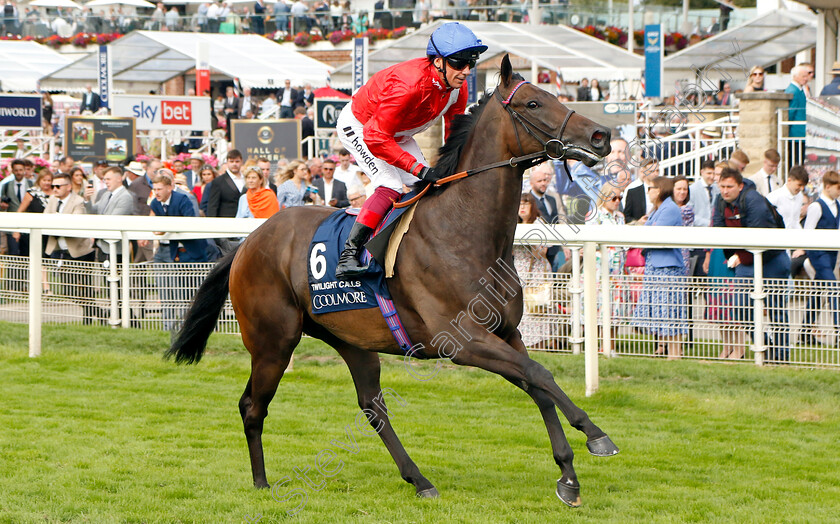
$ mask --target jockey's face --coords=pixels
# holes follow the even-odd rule
[[[447,62],[445,70],[443,69],[444,63],[444,59],[440,57],[435,57],[434,62],[435,66],[438,70],[438,74],[441,80],[445,79],[441,70],[445,71],[446,76],[445,80],[452,89],[460,89],[467,77],[471,71],[469,64],[460,70],[455,69]]]

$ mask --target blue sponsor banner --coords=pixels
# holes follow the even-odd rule
[[[366,37],[354,38],[353,42],[352,59],[352,71],[353,93],[359,90],[367,81],[367,54],[368,46]]]
[[[42,121],[42,97],[39,95],[0,95],[0,128],[8,128],[17,129],[30,128],[41,129],[43,124]]]
[[[108,54],[108,47],[105,45],[100,45],[98,53],[98,74],[99,94],[101,101],[101,107],[110,108],[110,95],[111,91],[110,86],[111,82],[110,75],[110,62]]]
[[[664,51],[662,27],[661,24],[651,24],[645,26],[644,34],[645,64],[645,97],[663,97],[663,61]]]
[[[466,81],[468,85],[468,104],[473,104],[477,102],[477,76],[475,68],[471,69]]]

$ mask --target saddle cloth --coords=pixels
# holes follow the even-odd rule
[[[369,264],[367,272],[353,280],[340,281],[335,278],[335,270],[339,256],[355,220],[356,210],[339,210],[327,217],[319,226],[310,245],[308,256],[308,276],[313,314],[379,307],[387,324],[400,348],[406,353],[411,352],[412,344],[390,297],[382,266],[366,248],[361,260]],[[392,210],[374,234],[373,240],[377,240],[380,247],[380,260],[385,261],[387,252],[390,270],[388,277],[393,276],[393,267],[397,249],[401,239],[407,230],[415,205],[405,208]],[[402,199],[412,198],[413,194],[407,194]],[[394,238],[390,240],[391,234],[396,231]]]
[[[318,314],[378,307],[376,294],[391,298],[384,280],[384,272],[381,265],[372,260],[366,273],[352,280],[342,281],[335,278],[335,270],[339,257],[356,217],[345,210],[338,210],[325,219],[319,226],[314,235],[309,248],[308,257],[308,278],[313,313]]]

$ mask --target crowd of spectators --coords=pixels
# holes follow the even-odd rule
[[[777,150],[765,150],[759,171],[749,178],[742,174],[752,162],[742,150],[735,150],[723,161],[704,160],[698,178],[693,182],[683,176],[662,177],[657,157],[643,158],[637,167],[626,167],[622,177],[609,177],[595,169],[591,178],[573,177],[576,185],[592,185],[607,177],[611,181],[596,187],[597,199],[583,190],[570,190],[567,173],[561,162],[550,162],[534,168],[524,184],[520,218],[526,223],[524,211],[534,208],[547,223],[580,223],[654,227],[661,226],[692,227],[745,227],[807,229],[839,229],[840,213],[836,200],[840,193],[840,175],[831,170],[820,179],[812,181],[803,166],[794,166],[782,182],[776,174],[780,158]],[[693,338],[689,307],[702,295],[705,305],[705,318],[719,323],[723,344],[720,358],[740,359],[745,357],[753,311],[750,296],[738,279],[754,277],[754,257],[748,250],[650,248],[642,250],[611,247],[607,266],[611,275],[622,275],[611,288],[612,315],[657,343],[655,353],[678,359]],[[798,250],[770,250],[763,253],[762,270],[764,278],[782,281],[792,278],[817,280],[819,288],[834,293],[836,253]],[[770,360],[789,361],[791,345],[819,343],[818,331],[813,328],[820,308],[818,293],[807,302],[803,328],[797,340],[790,340],[787,298],[781,291],[769,292],[765,304],[771,328],[765,341]],[[534,264],[524,257],[518,263],[520,272],[533,273],[524,285],[533,287],[553,271],[570,272],[570,249],[539,252],[531,248],[527,255],[544,258],[546,264]],[[545,337],[532,313],[526,307],[523,336]],[[615,137],[607,166],[629,147],[623,139]],[[709,277],[700,281],[705,291],[690,290],[687,277]],[[830,309],[837,313],[836,298],[831,298]]]

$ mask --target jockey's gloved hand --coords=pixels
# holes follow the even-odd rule
[[[420,172],[418,176],[421,180],[431,183],[433,183],[445,177],[445,175],[437,171],[435,167],[425,166]]]

